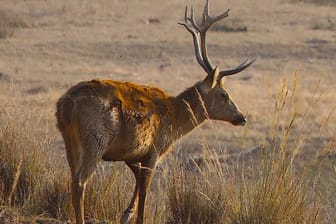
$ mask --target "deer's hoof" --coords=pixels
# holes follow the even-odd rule
[[[130,210],[128,209],[124,211],[122,216],[120,220],[120,224],[125,224],[129,223],[129,222],[134,215],[135,211],[134,210]]]

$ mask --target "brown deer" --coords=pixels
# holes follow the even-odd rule
[[[198,62],[207,74],[204,80],[197,83],[176,96],[169,96],[163,91],[157,88],[126,82],[107,80],[95,80],[82,82],[70,88],[58,101],[56,115],[59,129],[64,139],[68,163],[71,169],[72,185],[72,201],[75,212],[77,224],[84,224],[84,193],[87,182],[101,160],[110,161],[124,161],[134,174],[136,181],[134,193],[130,203],[120,219],[120,223],[128,223],[134,214],[137,213],[137,224],[143,223],[146,195],[157,163],[170,148],[173,142],[185,135],[207,119],[227,121],[234,125],[243,125],[247,122],[224,88],[223,77],[235,74],[243,70],[252,64],[255,60],[247,60],[234,69],[221,71],[213,66],[207,55],[206,42],[206,33],[213,23],[227,17],[229,10],[216,17],[209,17],[209,2],[206,1],[201,24],[196,23],[192,7],[190,18],[186,7],[184,21],[180,23],[192,34],[196,57]]]

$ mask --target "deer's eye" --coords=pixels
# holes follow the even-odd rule
[[[228,99],[228,97],[227,93],[223,92],[222,94],[221,92],[221,97],[224,99]]]

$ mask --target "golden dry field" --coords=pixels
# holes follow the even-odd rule
[[[211,0],[210,9],[213,15],[230,8],[230,17],[215,25],[208,33],[207,39],[209,55],[215,65],[223,69],[233,68],[249,56],[257,58],[255,63],[238,75],[227,77],[226,82],[227,89],[249,121],[245,127],[236,127],[224,122],[207,121],[192,133],[176,143],[173,150],[161,163],[157,169],[146,206],[146,223],[220,223],[243,224],[275,223],[336,223],[336,5],[335,0],[224,0]],[[199,16],[205,1],[103,0],[92,1],[88,0],[0,0],[0,223],[74,223],[74,215],[71,205],[69,184],[70,176],[62,138],[56,127],[55,104],[59,97],[71,86],[81,81],[99,78],[128,81],[159,87],[173,96],[202,79],[206,75],[195,59],[191,35],[177,23],[183,20],[185,5],[193,5]],[[131,173],[122,162],[103,163],[89,183],[86,198],[86,216],[89,223],[118,223],[121,213],[127,206],[132,194],[134,181]]]

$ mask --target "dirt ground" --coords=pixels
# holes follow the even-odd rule
[[[0,116],[19,121],[38,133],[38,129],[46,129],[54,139],[56,147],[62,148],[61,138],[55,127],[55,102],[67,88],[80,81],[98,78],[124,80],[160,87],[169,93],[174,95],[203,78],[205,74],[196,61],[194,56],[191,35],[177,23],[183,19],[185,5],[193,4],[198,16],[204,4],[203,0],[191,1],[158,1],[150,0],[138,1],[128,0],[124,1],[112,0],[88,1],[15,0],[0,2],[0,19],[5,21],[9,17],[12,22],[8,26],[14,29],[9,31],[3,26],[1,32],[9,32],[8,37],[0,39],[0,107],[5,108]],[[311,105],[312,111],[306,128],[300,129],[308,138],[308,149],[323,148],[324,143],[336,135],[335,117],[332,112],[336,105],[335,101],[336,65],[336,22],[335,5],[329,2],[325,4],[314,4],[288,0],[228,0],[224,1],[212,0],[210,8],[212,14],[220,13],[230,7],[230,17],[217,24],[209,31],[207,40],[210,57],[214,63],[224,69],[235,67],[247,57],[257,58],[256,62],[249,68],[238,75],[228,78],[226,83],[228,90],[248,119],[248,125],[243,128],[235,127],[219,122],[207,122],[180,144],[190,147],[190,152],[199,148],[195,141],[195,136],[203,136],[211,147],[219,146],[227,149],[231,152],[244,151],[254,147],[267,139],[272,123],[274,100],[282,79],[293,80],[296,72],[299,78],[297,108],[298,114],[303,116],[304,112],[318,95],[318,104]],[[325,127],[321,132],[321,122]],[[37,120],[36,124],[32,125],[32,121]]]

